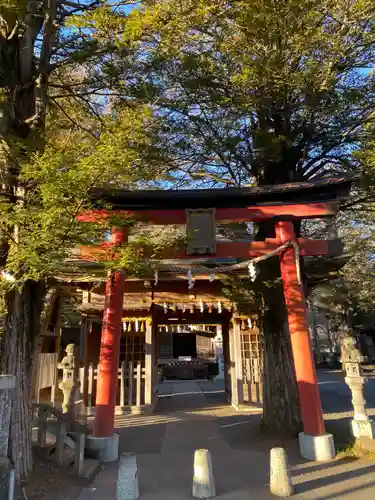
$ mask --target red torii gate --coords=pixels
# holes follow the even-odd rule
[[[216,221],[234,222],[262,221],[270,219],[275,220],[275,238],[269,238],[262,242],[240,243],[218,243],[213,258],[223,257],[250,258],[268,253],[286,242],[298,243],[301,255],[338,255],[342,253],[342,245],[336,241],[316,241],[296,237],[293,222],[306,218],[332,217],[337,213],[341,201],[348,197],[352,182],[356,180],[356,175],[337,178],[331,178],[312,183],[299,183],[261,188],[233,188],[217,190],[143,191],[97,190],[93,191],[93,199],[112,204],[112,211],[98,209],[80,214],[79,219],[86,222],[113,215],[145,221],[157,225],[186,224],[186,209],[199,209],[215,207]],[[308,325],[305,297],[302,285],[298,280],[295,247],[289,247],[280,253],[280,264],[296,375],[300,400],[304,432],[300,434],[301,453],[304,457],[317,460],[326,460],[334,457],[333,438],[325,430]],[[121,328],[125,278],[119,270],[107,278],[98,379],[94,436],[101,438],[110,438],[113,434],[117,387]],[[111,244],[104,244],[104,249],[108,250],[127,241],[126,229],[113,228]],[[83,249],[82,256],[95,257],[97,249]],[[187,255],[177,255],[181,259]]]

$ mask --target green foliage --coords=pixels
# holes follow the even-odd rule
[[[14,97],[18,85],[17,62],[7,59],[9,48],[7,39],[0,39],[0,60],[7,62],[9,76],[0,72],[0,85],[3,89],[1,102],[3,113],[0,123],[0,135],[8,158],[1,172],[2,181],[16,198],[9,197],[2,200],[0,207],[0,226],[6,258],[5,271],[16,279],[15,284],[21,285],[30,279],[36,280],[70,271],[75,260],[71,250],[81,244],[95,244],[104,239],[114,221],[108,220],[95,223],[83,223],[76,219],[79,212],[92,208],[91,191],[92,187],[108,187],[134,189],[163,176],[166,157],[156,143],[158,124],[148,103],[135,103],[130,107],[125,102],[114,104],[111,94],[111,81],[118,73],[111,60],[111,54],[117,49],[123,58],[128,56],[124,46],[116,48],[115,39],[129,16],[124,9],[126,2],[100,2],[77,9],[72,2],[60,2],[56,11],[36,2],[8,3],[0,13],[8,37],[18,34],[18,24],[5,23],[5,11],[15,13],[21,28],[30,22],[24,7],[28,5],[40,22],[32,26],[35,36],[29,49],[34,53],[35,65],[30,73],[20,65],[30,79],[26,86],[33,91],[23,97],[27,102],[26,114],[16,115],[23,107]],[[138,270],[137,251],[111,265],[127,265],[127,273]],[[33,90],[35,82],[48,65],[49,71],[42,89],[43,101],[37,100],[39,90]],[[50,16],[55,16],[55,31],[49,31]],[[37,35],[43,32],[42,48],[37,45]],[[35,110],[35,117],[29,116]],[[131,226],[135,221],[127,221]]]
[[[361,187],[353,189],[352,196],[338,222],[348,252],[353,254],[351,261],[342,269],[340,285],[334,284],[332,290],[336,302],[354,304],[367,310],[372,307],[374,296],[374,220],[375,143],[372,124],[375,101],[375,6],[372,0],[304,0],[235,2],[194,0],[183,2],[171,0],[167,2],[147,2],[153,31],[150,36],[150,24],[146,23],[140,36],[130,78],[124,72],[119,89],[141,102],[155,101],[155,114],[162,121],[161,147],[170,152],[176,166],[170,177],[172,183],[209,186],[230,184],[239,185],[270,184],[313,179],[320,176],[361,169],[365,174]],[[324,226],[322,237],[328,235]]]
[[[367,135],[366,125],[371,122],[374,99],[374,73],[366,70],[374,64],[375,8],[372,0],[354,1],[349,4],[343,0],[236,1],[232,2],[192,0],[184,3],[172,0],[167,2],[154,2],[153,36],[147,23],[137,46],[138,56],[134,60],[131,77],[124,74],[121,80],[121,88],[133,93],[136,100],[156,100],[156,109],[163,122],[163,146],[169,149],[176,159],[175,178],[181,181],[193,181],[197,184],[249,184],[255,177],[258,184],[272,184],[312,178],[319,173],[357,168],[358,162],[351,154]]]

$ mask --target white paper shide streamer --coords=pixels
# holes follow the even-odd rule
[[[194,282],[192,272],[190,268],[187,273],[188,283],[188,288],[190,289],[194,288]]]
[[[257,274],[257,270],[255,265],[253,261],[251,261],[248,266],[248,270],[251,281],[253,282],[256,280]]]

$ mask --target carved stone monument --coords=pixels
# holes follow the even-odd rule
[[[81,367],[81,363],[76,353],[76,349],[74,344],[69,344],[66,348],[66,355],[58,365],[58,368],[63,370],[63,379],[59,386],[63,393],[63,403],[62,407],[63,413],[70,413],[74,416],[74,406],[76,393],[80,386],[79,377],[79,368]]]
[[[373,439],[374,437],[374,424],[369,418],[366,411],[366,402],[364,396],[364,387],[365,379],[362,375],[361,363],[363,360],[360,352],[355,346],[355,338],[347,334],[342,338],[341,361],[346,374],[345,381],[351,390],[352,396],[352,400],[354,411],[354,417],[351,422],[352,433],[355,438],[367,437]]]

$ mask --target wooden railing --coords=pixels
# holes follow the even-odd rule
[[[123,361],[118,370],[118,378],[119,382],[118,386],[117,405],[121,407],[132,406],[140,407],[145,404],[146,397],[145,396],[146,383],[145,369],[140,362],[137,363],[129,362],[127,367]],[[95,404],[96,384],[98,376],[98,368],[94,368],[94,364],[90,364],[86,372],[86,378],[84,368],[80,368],[80,382],[86,405],[90,414],[90,410]]]
[[[85,440],[88,433],[88,428],[76,422],[72,422],[68,415],[63,413],[48,404],[35,403],[33,406],[32,428],[37,428],[37,445],[45,448],[47,440],[47,433],[52,434],[56,439],[55,453],[54,456],[59,465],[64,463],[64,450],[66,446],[74,451],[74,465],[77,475],[82,475],[84,468],[84,458]],[[70,436],[74,435],[74,439]]]

